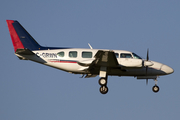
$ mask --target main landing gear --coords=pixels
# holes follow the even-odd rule
[[[101,77],[99,80],[99,85],[101,86],[100,89],[99,89],[102,94],[106,94],[108,92],[107,81],[107,77]]]
[[[157,85],[157,80],[155,78],[155,84],[152,88],[153,92],[157,93],[159,91],[159,87]]]

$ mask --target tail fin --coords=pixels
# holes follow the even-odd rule
[[[10,20],[6,20],[9,30],[12,41],[14,48],[15,53],[17,50],[18,49],[25,49],[34,50],[38,50],[42,48],[44,48],[38,44],[34,39],[23,27],[18,21]]]

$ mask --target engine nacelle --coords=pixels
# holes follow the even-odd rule
[[[127,67],[142,67],[143,66],[142,62],[143,64],[143,60],[141,59],[131,59],[123,58],[119,60],[119,64],[122,66]]]

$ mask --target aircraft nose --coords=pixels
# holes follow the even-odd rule
[[[163,65],[161,69],[161,70],[167,74],[170,74],[174,72],[174,70],[170,67],[166,65]]]

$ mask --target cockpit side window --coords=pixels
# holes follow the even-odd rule
[[[132,58],[132,55],[128,53],[121,53],[120,56],[122,58]]]
[[[115,53],[116,58],[119,58],[119,53]]]
[[[134,53],[132,53],[134,58],[137,59],[143,59],[141,57]]]

